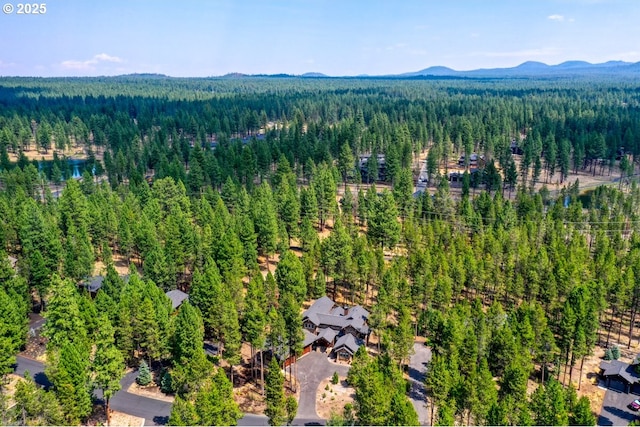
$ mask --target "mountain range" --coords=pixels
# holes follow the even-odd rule
[[[462,77],[516,77],[559,76],[582,75],[640,75],[640,62],[635,63],[620,61],[610,61],[603,63],[594,64],[584,61],[568,61],[555,65],[548,65],[542,62],[528,61],[514,67],[508,68],[480,69],[465,71],[458,71],[447,67],[439,66],[430,67],[419,71],[400,74],[393,77],[447,76]]]

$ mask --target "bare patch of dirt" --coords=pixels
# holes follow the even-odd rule
[[[156,385],[152,386],[141,386],[134,381],[127,391],[130,393],[154,399],[173,403],[175,396],[166,394],[161,391],[159,386]]]
[[[142,418],[116,411],[112,410],[110,412],[110,425],[113,426],[134,427],[138,427],[142,426],[145,420]],[[96,405],[90,418],[87,420],[86,425],[91,426],[107,426],[105,409],[103,405]]]
[[[584,363],[581,376],[580,369],[580,362],[577,363],[573,370],[572,381],[577,390],[578,397],[586,396],[590,402],[592,411],[597,414],[600,412],[606,390],[602,389],[598,387],[599,381],[599,367],[604,355],[604,348],[596,347],[593,355],[586,357]],[[567,370],[566,383],[568,386],[569,376]],[[562,371],[560,380],[563,381],[563,373]],[[631,359],[623,361],[631,362]]]
[[[113,261],[114,267],[118,274],[122,276],[129,274],[129,268],[130,264],[126,262],[123,256],[113,254]],[[103,261],[96,261],[94,265],[93,274],[97,276],[98,275],[106,275],[107,268]]]
[[[37,332],[35,336],[29,335],[25,348],[22,352],[18,353],[22,356],[43,362],[47,361],[46,360],[46,347],[47,339],[39,335]]]
[[[16,388],[17,383],[23,378],[16,374],[11,373],[5,376],[5,383],[2,388],[4,394],[9,397],[7,403],[9,408],[15,405],[13,398]]]
[[[252,383],[247,382],[242,386],[233,389],[234,399],[239,406],[242,412],[256,414],[263,414],[266,408],[265,397],[261,394],[261,390]]]
[[[335,385],[331,383],[331,378],[325,379],[319,384],[316,396],[316,412],[320,418],[328,419],[332,413],[342,414],[345,404],[354,402],[354,388],[347,385],[346,377],[339,377],[340,381]]]

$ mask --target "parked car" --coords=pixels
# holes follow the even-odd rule
[[[638,399],[636,399],[628,405],[628,408],[633,410],[636,411],[640,410],[640,400]]]

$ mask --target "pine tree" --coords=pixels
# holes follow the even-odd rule
[[[22,425],[63,425],[67,423],[63,410],[57,398],[55,393],[46,391],[38,386],[30,375],[26,371],[24,379],[17,382],[14,396],[16,419],[20,420]],[[8,425],[13,423],[5,422]]]
[[[596,417],[593,415],[588,397],[582,396],[578,401],[572,413],[569,417],[569,425],[574,426],[592,426],[596,424]]]
[[[136,382],[142,386],[148,386],[152,381],[152,377],[151,372],[149,366],[143,359],[140,364],[137,377]]]
[[[70,424],[75,425],[86,419],[92,408],[92,394],[89,364],[89,352],[85,342],[76,342],[64,341],[59,350],[49,351],[47,367],[44,372],[52,383],[56,395],[64,411],[66,420]]]
[[[235,425],[242,416],[238,406],[233,397],[233,388],[231,383],[227,378],[223,370],[218,368],[212,379],[208,381],[206,385],[196,392],[194,405],[196,413],[198,414],[198,425],[208,425],[212,426],[219,425]]]
[[[171,341],[174,366],[171,372],[173,385],[177,393],[183,396],[197,389],[202,380],[210,374],[212,368],[211,364],[206,358],[203,347],[204,326],[197,309],[187,301],[181,305],[173,327],[174,333]]]
[[[286,420],[286,404],[284,392],[284,377],[277,362],[275,357],[273,357],[270,362],[266,379],[266,404],[265,415],[268,417],[269,425],[283,425]]]
[[[87,331],[80,314],[77,292],[75,286],[68,280],[64,280],[55,274],[51,279],[52,289],[52,295],[47,310],[44,315],[47,320],[43,328],[43,333],[49,340],[47,344],[47,349],[59,349],[66,343],[70,342],[86,344],[87,338]]]
[[[305,279],[302,265],[299,258],[291,251],[287,251],[281,259],[277,266],[275,273],[275,278],[281,294],[290,293],[294,296],[299,303],[303,301],[307,292],[307,285]]]
[[[251,278],[247,288],[247,293],[245,303],[245,311],[242,323],[242,331],[245,337],[251,346],[251,361],[253,369],[256,350],[260,351],[260,359],[261,363],[260,370],[262,376],[261,383],[264,393],[264,385],[262,352],[265,342],[266,337],[265,332],[267,321],[265,310],[266,304],[266,297],[264,293],[264,282],[260,273]],[[252,377],[254,374],[254,370],[252,370]]]
[[[333,174],[330,167],[325,164],[320,165],[312,179],[311,186],[316,196],[318,211],[318,216],[320,224],[320,230],[323,231],[328,218],[334,215],[337,209],[336,195],[337,189]]]
[[[346,185],[349,174],[354,170],[355,159],[351,148],[348,143],[344,143],[341,148],[337,163],[338,169],[342,176],[343,182],[345,185],[346,190]]]
[[[395,202],[392,195],[388,190],[384,190],[381,195],[374,200],[374,204],[369,214],[367,222],[367,233],[369,238],[374,242],[382,247],[393,248],[399,240],[401,228],[397,218],[398,214]]]
[[[290,396],[288,396],[285,401],[287,424],[287,425],[291,425],[297,413],[298,407],[298,403],[295,398],[296,397]]]
[[[0,380],[6,374],[13,372],[13,366],[16,360],[15,356],[26,341],[28,320],[27,321],[26,311],[20,303],[20,298],[12,292],[9,294],[0,286]]]
[[[177,395],[172,406],[170,416],[168,422],[168,426],[191,426],[198,425],[198,416],[195,410],[195,407],[188,397],[183,398],[179,395]]]
[[[114,330],[107,316],[103,312],[98,320],[98,334],[96,338],[96,348],[93,357],[93,363],[94,381],[97,387],[102,389],[105,402],[105,411],[107,415],[107,425],[109,425],[110,419],[110,399],[120,388],[120,381],[123,377],[125,368],[124,359],[121,352],[116,348],[114,338]]]

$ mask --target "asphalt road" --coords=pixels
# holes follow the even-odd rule
[[[319,423],[323,424],[326,422],[318,416],[316,410],[316,396],[318,387],[323,380],[332,376],[335,371],[341,376],[345,376],[350,368],[349,365],[336,364],[330,361],[326,354],[318,352],[312,351],[297,361],[297,373],[300,384],[300,396],[297,416],[294,420],[294,425],[308,425],[308,423]]]
[[[431,360],[431,349],[422,343],[416,342],[413,347],[414,353],[411,357],[409,365],[409,375],[411,383],[411,388],[409,396],[418,415],[419,425],[428,425],[429,419],[429,414],[426,405],[426,390],[424,384],[426,376],[427,363]]]
[[[633,411],[626,406],[635,399],[640,397],[633,394],[628,394],[607,388],[603,402],[602,408],[597,423],[598,426],[625,426],[638,417],[640,413]]]
[[[114,395],[111,400],[111,408],[117,411],[143,418],[145,419],[145,425],[166,425],[171,411],[171,403],[145,397],[130,393],[126,391],[135,380],[138,373],[134,371],[126,375],[121,382],[122,389]],[[17,365],[15,371],[16,374],[24,376],[25,371],[29,371],[30,374],[39,385],[46,387],[51,385],[44,372],[44,365],[39,361],[21,356],[17,356]],[[97,397],[101,398],[101,392],[98,390]]]

